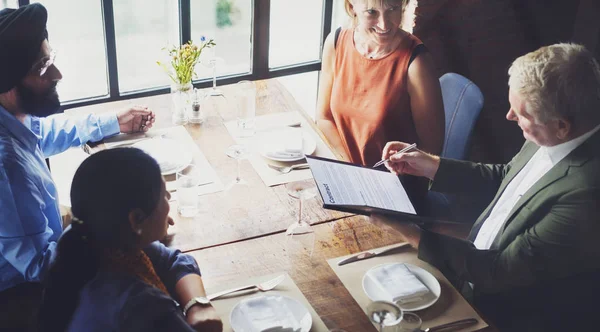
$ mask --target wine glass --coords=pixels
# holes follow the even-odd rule
[[[231,184],[227,186],[226,190],[230,189],[237,185],[247,185],[246,181],[242,179],[240,169],[241,160],[246,158],[248,152],[246,146],[240,144],[236,144],[229,147],[225,152],[227,156],[236,160],[237,162],[237,168],[236,177]]]
[[[236,135],[240,137],[252,137],[255,133],[256,98],[256,87],[254,83],[255,82],[243,80],[236,84],[236,97],[235,95],[236,103],[237,127],[237,131]]]
[[[403,312],[401,308],[397,305],[393,303],[385,301],[374,301],[367,306],[367,315],[371,321],[379,326],[379,332],[384,332],[384,327],[391,326],[398,324],[403,318]]]
[[[396,332],[410,332],[419,331],[422,325],[422,321],[420,317],[416,314],[412,312],[404,312],[401,320],[396,327]]]
[[[178,213],[184,217],[194,217],[200,210],[198,197],[199,193],[199,185],[201,182],[201,170],[198,166],[190,164],[180,171],[176,172],[176,179],[177,191],[176,193],[178,201]]]
[[[286,184],[286,189],[289,196],[294,198],[298,200],[299,204],[299,208],[297,220],[296,222],[289,226],[286,232],[287,235],[291,235],[309,233],[313,232],[313,231],[309,223],[304,219],[302,215],[303,209],[303,201],[310,199],[316,196],[316,188],[314,182],[302,181],[304,182],[295,182]]]
[[[225,63],[224,59],[216,56],[212,53],[207,55],[205,59],[201,60],[201,63],[206,67],[212,70],[212,80],[213,84],[212,88],[207,91],[207,95],[213,97],[225,97],[225,96],[221,89],[218,89],[216,83],[217,69],[217,65],[221,65]]]

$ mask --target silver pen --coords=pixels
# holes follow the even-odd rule
[[[417,144],[415,143],[412,144],[406,147],[395,153],[386,159],[378,162],[372,167],[375,168],[389,161],[392,156],[395,156],[408,151],[414,148],[416,148]]]

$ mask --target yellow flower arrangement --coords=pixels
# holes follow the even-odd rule
[[[157,60],[157,64],[165,70],[173,82],[177,84],[186,84],[191,82],[193,76],[195,76],[194,69],[195,65],[198,63],[200,55],[203,49],[212,47],[216,45],[213,39],[207,39],[202,35],[199,45],[194,45],[192,41],[178,47],[174,46],[169,48],[163,48],[167,50],[169,55],[172,69],[170,69],[163,63]]]

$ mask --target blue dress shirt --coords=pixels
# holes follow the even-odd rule
[[[137,332],[168,331],[173,332],[184,331],[194,332],[191,326],[187,324],[181,310],[172,298],[158,289],[132,276],[116,272],[100,271],[95,278],[88,282],[80,291],[79,302],[67,331],[86,331],[91,332],[118,331]],[[157,241],[152,244],[144,250],[149,257],[156,272],[171,294],[174,294],[176,283],[184,276],[191,273],[201,275],[194,257],[183,254],[178,250],[170,249]]]
[[[115,114],[98,116],[90,115],[79,118],[70,118],[62,114],[53,115],[45,118],[27,116],[22,123],[0,105],[0,292],[23,282],[37,282],[48,267],[54,253],[57,240],[62,232],[62,221],[57,200],[57,190],[45,162],[45,158],[64,151],[70,147],[81,145],[88,141],[98,141],[105,137],[119,133],[119,124]]]

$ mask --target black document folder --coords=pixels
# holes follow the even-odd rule
[[[324,203],[323,208],[364,215],[382,214],[417,223],[422,223],[426,220],[418,216],[398,176],[389,172],[331,159],[312,156],[306,156],[317,187]]]

